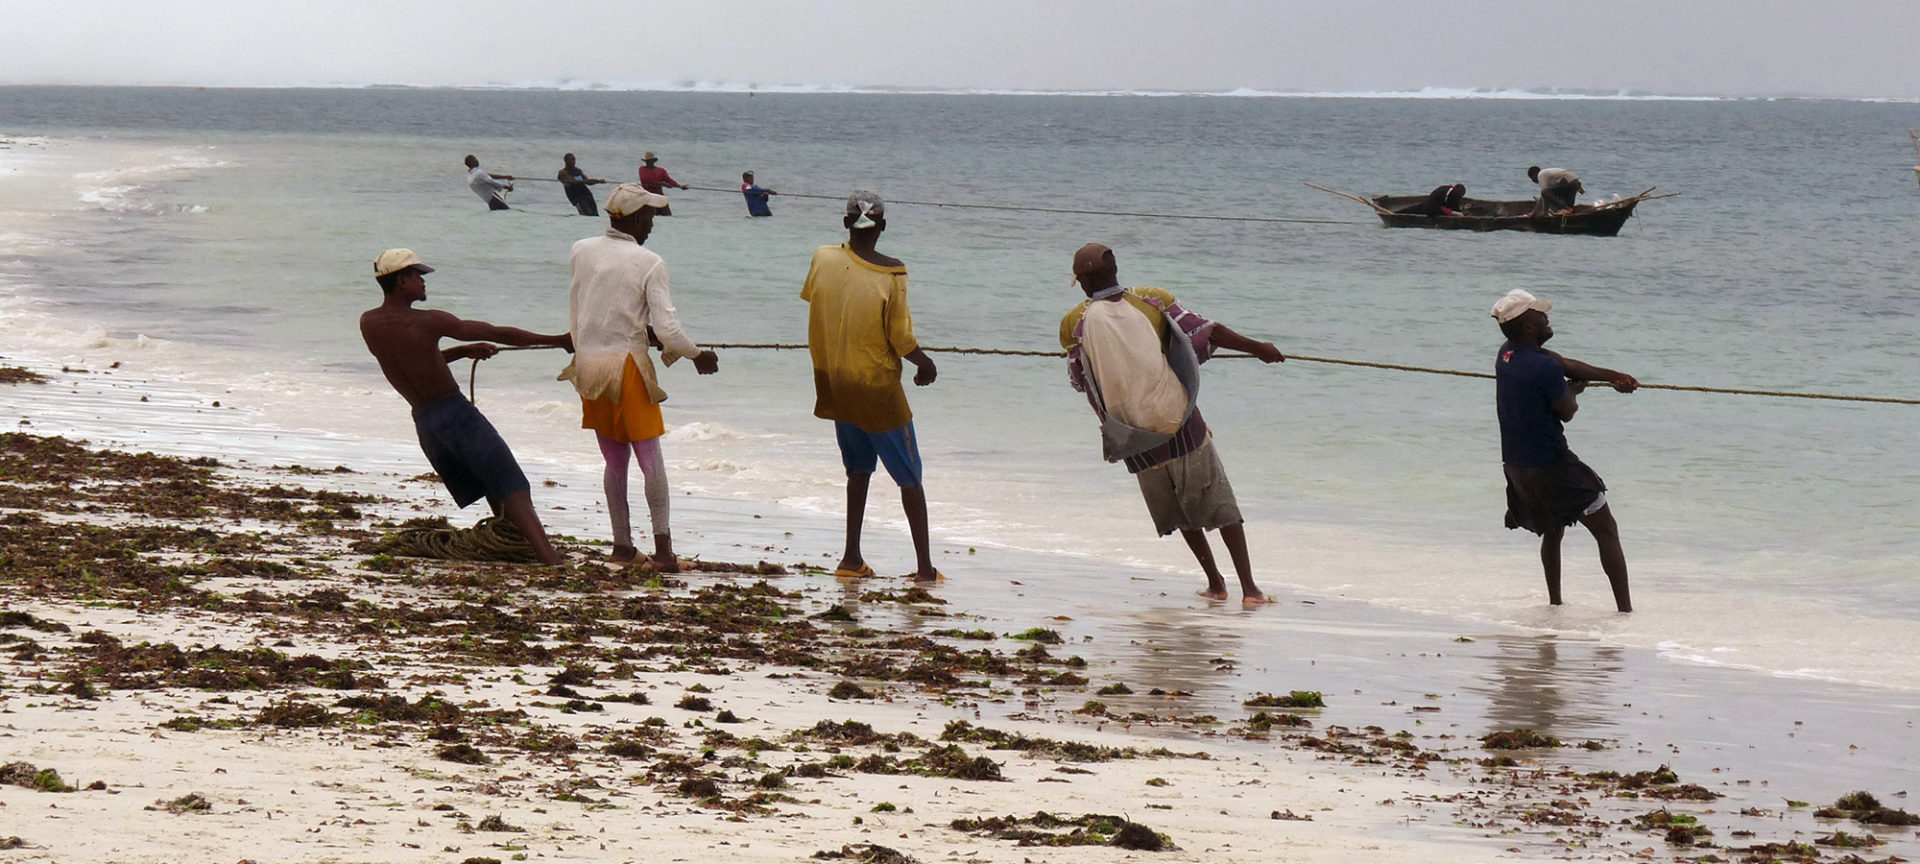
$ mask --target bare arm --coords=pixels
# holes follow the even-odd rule
[[[1252,355],[1267,363],[1284,362],[1284,355],[1271,342],[1259,341],[1243,336],[1225,325],[1216,322],[1213,327],[1210,341],[1217,347],[1244,352]]]
[[[1567,378],[1571,381],[1583,383],[1596,381],[1607,383],[1620,393],[1631,393],[1639,386],[1639,382],[1631,375],[1613,370],[1595,366],[1578,360],[1563,357],[1554,352],[1547,351],[1560,362]]]
[[[498,353],[498,347],[486,342],[477,342],[468,344],[455,346],[441,350],[442,358],[449,364],[464,359],[482,360],[490,358]]]
[[[1569,381],[1567,392],[1560,398],[1551,403],[1551,407],[1555,414],[1563,423],[1571,421],[1574,417],[1578,410],[1577,395],[1586,388],[1587,382],[1579,380]]]
[[[488,341],[521,347],[554,347],[572,351],[571,333],[564,333],[552,335],[537,334],[523,329],[495,325],[482,321],[459,319],[447,316],[453,320],[440,335],[449,338],[473,342]]]
[[[913,380],[916,386],[926,386],[934,383],[937,376],[937,368],[932,360],[923,349],[917,347],[912,351],[902,356],[916,366],[916,372]]]

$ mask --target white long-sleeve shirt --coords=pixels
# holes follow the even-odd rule
[[[471,190],[482,200],[487,200],[499,196],[500,191],[505,189],[508,184],[493,177],[483,169],[477,166],[470,170],[468,184]]]
[[[681,357],[693,357],[702,351],[686,334],[676,316],[670,292],[667,266],[658,254],[636,243],[633,236],[609,228],[604,235],[576,241],[571,252],[570,329],[575,345],[575,358],[561,377],[571,379],[582,397],[619,399],[626,358],[632,356],[656,402],[665,399],[648,356],[648,326],[663,347],[663,360],[670,365]]]

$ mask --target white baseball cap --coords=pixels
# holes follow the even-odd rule
[[[382,277],[409,269],[414,269],[421,273],[431,273],[434,269],[422,263],[418,255],[409,249],[397,248],[387,250],[379,255],[374,263],[374,272],[376,277]]]
[[[1514,289],[1494,304],[1491,315],[1501,324],[1509,322],[1530,310],[1537,310],[1544,313],[1549,311],[1553,305],[1551,301],[1539,299],[1525,290]]]
[[[624,183],[614,189],[608,197],[604,209],[608,215],[617,218],[624,217],[637,212],[645,207],[666,208],[670,202],[666,196],[648,191],[638,183]]]

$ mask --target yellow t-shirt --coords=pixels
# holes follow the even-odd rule
[[[821,246],[815,253],[800,296],[810,304],[808,336],[816,389],[815,416],[852,424],[867,432],[882,433],[906,425],[912,417],[901,382],[902,356],[917,350],[907,298],[907,275],[905,267],[885,267],[866,261],[844,246]]]

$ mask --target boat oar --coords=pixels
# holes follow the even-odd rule
[[[1309,183],[1305,183],[1306,186],[1352,200],[1368,206],[1377,212],[1388,214],[1392,212],[1369,200],[1350,194]]]

